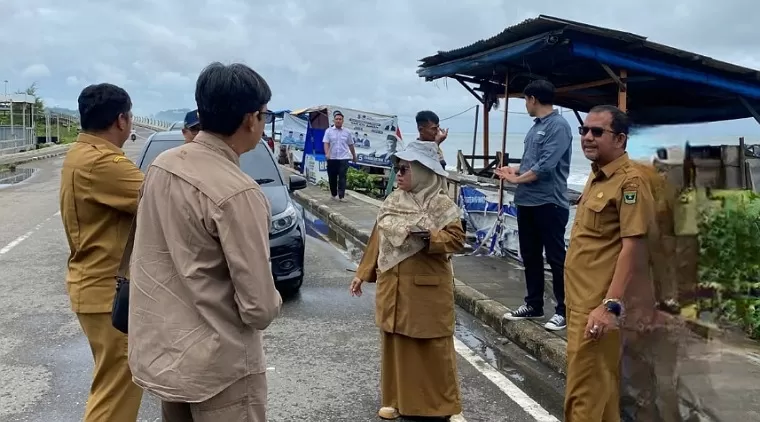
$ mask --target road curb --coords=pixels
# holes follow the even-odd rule
[[[67,144],[65,145],[58,145],[50,147],[44,149],[36,150],[13,154],[9,154],[6,156],[0,156],[0,165],[5,166],[22,164],[27,162],[51,158],[63,155],[68,151],[72,144]]]
[[[455,279],[455,300],[457,304],[482,322],[529,352],[540,361],[561,375],[566,375],[567,360],[566,355],[566,342],[532,321],[508,321],[503,317],[510,309],[480,292],[459,279]],[[339,213],[332,211],[329,206],[307,196],[301,191],[295,191],[292,197],[306,210],[327,224],[329,230],[328,237],[348,250],[352,246],[360,246],[363,250],[369,239],[370,233],[359,228],[356,224]],[[379,201],[369,198],[361,198],[361,194],[350,192],[351,196],[373,205]]]

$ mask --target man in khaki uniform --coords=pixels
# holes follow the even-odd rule
[[[566,422],[620,422],[619,405],[620,361],[621,340],[618,319],[627,303],[622,300],[629,284],[644,283],[649,280],[647,239],[654,230],[655,205],[647,179],[625,153],[629,127],[627,116],[614,106],[597,106],[590,111],[580,129],[582,147],[585,156],[592,161],[592,172],[586,185],[577,209],[565,264],[566,306],[568,310],[567,347],[568,363],[564,413]]]
[[[72,307],[89,342],[94,360],[94,373],[84,418],[84,422],[135,422],[143,391],[132,382],[132,376],[127,363],[127,336],[112,327],[111,313],[115,290],[115,277],[130,229],[130,225],[137,207],[139,190],[143,180],[142,172],[124,154],[121,148],[128,138],[132,130],[131,99],[122,88],[109,84],[90,85],[82,91],[78,100],[82,131],[65,157],[61,176],[60,211],[70,250],[66,280]]]
[[[271,92],[263,78],[247,66],[214,63],[198,75],[196,97],[202,130],[189,142],[160,154],[147,171],[137,222],[131,268],[129,335],[129,362],[136,383],[162,399],[162,421],[167,422],[266,422],[267,385],[263,332],[279,313],[282,301],[275,287],[270,268],[269,232],[271,220],[269,202],[258,184],[240,169],[240,156],[258,146],[266,122],[265,115]]]

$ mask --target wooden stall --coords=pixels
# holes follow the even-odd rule
[[[502,102],[503,121],[499,165],[521,161],[509,156],[506,146],[509,107],[508,98],[521,98],[523,90],[530,82],[541,79],[551,81],[556,88],[555,106],[572,109],[580,125],[584,114],[596,105],[612,104],[627,112],[635,128],[732,120],[752,117],[760,123],[760,72],[650,41],[644,36],[543,15],[507,28],[491,38],[421,59],[418,75],[428,81],[449,78],[456,81],[482,104],[483,166],[488,168],[490,118],[495,104]],[[756,159],[747,161],[743,141],[740,147],[712,148],[687,146],[679,161],[662,159],[659,169],[677,189],[696,186],[737,187],[760,186],[760,168]],[[667,273],[679,275],[675,283],[686,285],[665,287],[662,291],[689,290],[697,280],[696,265],[679,265],[680,261],[694,262],[698,251],[694,246],[696,234],[665,233],[664,245],[672,245],[666,253],[674,257],[679,269]],[[503,190],[512,188],[500,181],[499,208],[502,204]],[[674,283],[671,279],[658,283]]]

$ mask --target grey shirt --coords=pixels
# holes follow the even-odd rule
[[[567,181],[569,173],[572,150],[572,135],[569,123],[555,110],[544,118],[535,118],[533,126],[526,135],[524,143],[524,151],[519,170],[520,175],[531,170],[537,175],[538,179],[532,182],[518,185],[515,194],[515,205],[522,206],[537,206],[547,204],[554,204],[564,208],[569,208],[569,202],[567,192]]]

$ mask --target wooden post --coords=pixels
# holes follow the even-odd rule
[[[474,124],[473,139],[472,146],[472,150],[471,165],[474,169],[475,164],[474,161],[475,161],[476,145],[476,141],[478,128],[479,110],[480,105],[476,105],[476,110]]]
[[[624,85],[618,88],[618,108],[625,113],[627,112],[627,70],[620,70],[620,79]]]
[[[484,157],[483,166],[484,168],[488,167],[489,155],[489,118],[490,100],[490,96],[488,92],[484,93],[484,98],[483,131],[483,151]]]
[[[503,125],[503,129],[501,147],[500,167],[505,166],[507,132],[508,124],[508,115],[509,105],[508,101],[509,97],[508,95],[509,73],[507,70],[505,77],[505,88],[504,95],[505,103],[503,109],[504,114]],[[500,178],[499,181],[498,209],[500,215],[503,204],[504,189],[503,188],[504,180]]]
[[[745,138],[740,136],[739,141],[739,149],[738,156],[739,162],[740,184],[741,189],[748,189],[748,182],[746,166],[745,145]]]

